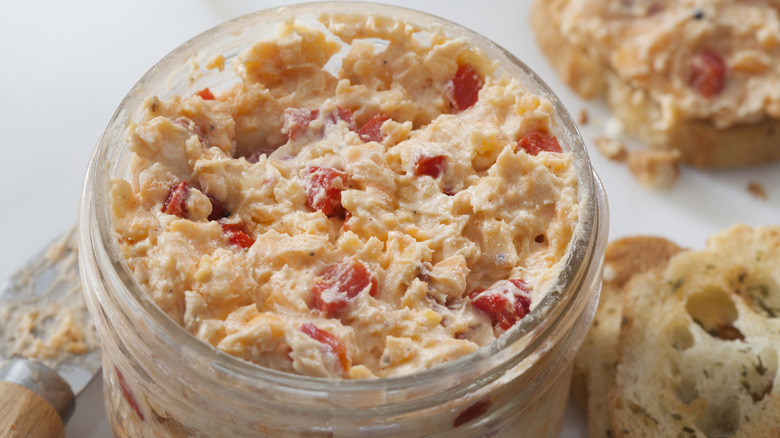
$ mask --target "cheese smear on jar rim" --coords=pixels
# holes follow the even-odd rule
[[[553,104],[532,93],[465,40],[383,17],[324,15],[318,27],[286,22],[276,38],[257,42],[233,63],[238,81],[222,90],[201,89],[192,95],[163,100],[149,96],[142,117],[130,130],[128,142],[134,157],[129,180],[114,180],[111,192],[112,213],[120,247],[134,276],[163,311],[196,337],[218,349],[262,366],[303,375],[350,379],[406,375],[461,357],[489,344],[524,317],[558,278],[579,220],[578,183],[572,156],[553,134]],[[218,58],[212,66],[224,68]]]

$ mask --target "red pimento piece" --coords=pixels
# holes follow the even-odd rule
[[[318,118],[319,114],[319,110],[314,110],[303,108],[289,108],[284,111],[283,116],[284,122],[283,127],[283,131],[287,136],[287,140],[295,140],[303,137],[306,133],[311,122]]]
[[[426,175],[435,179],[442,175],[446,169],[447,157],[443,155],[430,156],[420,155],[416,160],[414,166],[414,176],[421,176]]]
[[[204,100],[213,100],[216,98],[215,97],[208,87],[201,90],[196,93],[199,96]]]
[[[473,66],[469,64],[459,65],[455,76],[451,79],[452,93],[451,99],[455,107],[458,111],[462,111],[471,107],[478,101],[478,94],[483,85],[483,80]]]
[[[389,115],[379,114],[373,117],[362,126],[358,131],[359,136],[363,142],[380,142],[385,138],[381,131],[381,127],[384,122],[390,119]]]
[[[312,308],[319,310],[327,317],[331,318],[337,315],[347,304],[352,299],[368,287],[370,296],[375,296],[378,288],[378,283],[376,278],[363,263],[357,260],[347,260],[329,266],[315,279],[312,290]]]
[[[138,416],[142,421],[145,421],[145,417],[140,408],[140,406],[132,390],[128,386],[122,373],[117,366],[114,366],[115,373],[121,390],[125,399],[128,403],[132,409]]]
[[[341,197],[342,187],[346,187],[351,183],[348,174],[343,171],[331,168],[312,166],[305,170],[307,204],[313,209],[319,211],[330,217],[345,217],[345,210],[341,204]]]
[[[545,131],[533,131],[526,134],[518,141],[517,146],[523,149],[530,155],[536,156],[543,151],[561,153],[562,149],[556,137]]]
[[[199,141],[205,146],[207,143],[207,139],[205,135],[198,125],[192,120],[186,117],[179,117],[173,122],[183,127],[198,137]]]
[[[207,197],[211,203],[212,209],[207,219],[210,221],[222,219],[228,215],[228,213],[224,206],[224,203],[212,197],[207,195]]]
[[[357,129],[353,116],[352,111],[347,108],[337,107],[337,110],[335,114],[330,114],[328,118],[330,122],[336,124],[339,120],[343,121],[347,124],[349,131],[356,131]]]
[[[309,129],[309,124],[319,117],[319,110],[315,109],[297,108],[289,108],[284,111],[283,116],[284,121],[283,128],[283,132],[286,133],[287,140],[296,140],[305,136]],[[336,124],[340,121],[344,121],[352,132],[357,130],[351,110],[347,108],[337,107],[335,113],[326,114],[326,120],[330,123]],[[321,131],[316,134],[322,135]]]
[[[524,281],[517,279],[513,279],[500,283],[489,290],[477,289],[469,294],[469,299],[474,307],[486,313],[491,318],[492,324],[506,331],[527,315],[530,311],[530,306],[531,302],[528,289]]]
[[[248,234],[244,232],[241,224],[235,223],[219,222],[224,233],[228,236],[229,242],[232,245],[236,245],[245,249],[251,247],[255,243],[255,239],[251,238]]]
[[[706,98],[710,98],[718,94],[726,87],[727,66],[722,57],[717,53],[709,49],[703,49],[694,55],[691,62],[691,71],[689,79],[689,84],[697,93]]]
[[[490,400],[486,399],[487,400],[481,400],[476,402],[467,408],[457,416],[453,423],[453,427],[458,427],[462,425],[472,421],[478,418],[483,415],[487,411],[490,406]]]
[[[186,202],[189,193],[189,189],[186,181],[182,181],[181,183],[171,186],[169,193],[162,207],[162,212],[180,217],[181,218],[187,218],[188,214]]]
[[[300,330],[307,335],[316,341],[324,345],[326,351],[331,354],[335,355],[338,359],[344,373],[348,370],[351,364],[345,344],[337,337],[329,332],[320,329],[310,322],[306,322],[301,326]]]

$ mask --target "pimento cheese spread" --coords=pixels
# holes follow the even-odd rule
[[[161,309],[199,339],[223,351],[265,367],[307,375],[340,378],[370,378],[409,374],[466,355],[494,340],[524,317],[558,278],[579,219],[578,183],[571,153],[554,137],[552,102],[531,93],[464,40],[387,18],[323,15],[319,27],[285,22],[276,38],[258,42],[235,60],[236,83],[221,89],[204,89],[168,100],[149,97],[141,120],[129,130],[129,148],[135,154],[130,178],[113,182],[110,201],[119,243],[134,276]],[[223,69],[225,60],[217,59],[211,64]]]
[[[620,80],[641,91],[630,97],[635,100],[647,99],[659,103],[661,113],[657,118],[667,127],[679,119],[710,120],[719,128],[758,122],[766,118],[780,118],[780,6],[776,1],[750,0],[737,2],[730,0],[638,0],[624,1],[596,0],[580,1],[554,0],[553,10],[560,23],[561,33],[568,43],[580,48],[599,63],[610,68]]]

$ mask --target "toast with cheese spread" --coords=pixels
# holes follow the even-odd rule
[[[780,3],[767,0],[736,2],[729,0],[687,1],[535,0],[531,15],[531,24],[541,48],[565,82],[584,99],[605,96],[612,111],[628,132],[655,149],[679,151],[683,163],[703,168],[759,164],[780,159]]]

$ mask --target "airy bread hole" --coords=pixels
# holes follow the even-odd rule
[[[777,353],[774,349],[767,347],[762,350],[750,364],[750,366],[746,366],[742,376],[741,383],[744,389],[749,392],[754,402],[758,403],[764,399],[768,394],[772,392],[774,385],[774,379],[777,373],[778,367],[778,357]]]
[[[773,377],[777,375],[778,369],[778,363],[779,363],[777,351],[773,348],[769,347],[764,347],[761,351],[757,358],[756,364],[753,366],[759,374]]]
[[[720,289],[709,289],[691,295],[686,302],[686,309],[692,319],[710,335],[717,338],[728,341],[743,340],[744,336],[739,329],[733,325],[739,315],[735,305],[727,293]]]
[[[773,279],[763,275],[750,274],[746,271],[737,276],[737,283],[741,285],[739,292],[743,297],[748,305],[752,307],[756,312],[764,314],[771,319],[780,316],[780,285]]]
[[[669,363],[670,366],[669,369],[672,375],[676,377],[680,375],[681,369],[680,371],[679,365],[676,360],[671,360]]]
[[[712,403],[710,403],[704,413],[697,419],[696,424],[697,428],[703,432],[707,438],[726,438],[734,435],[739,431],[741,424],[741,409],[739,405],[730,400],[716,400]]]
[[[673,326],[670,330],[670,335],[672,347],[676,350],[683,351],[693,346],[694,343],[694,339],[687,325],[681,323]]]
[[[696,382],[686,377],[676,384],[674,388],[675,394],[679,401],[684,404],[689,404],[698,398],[699,398],[699,392],[696,386]]]
[[[773,380],[768,380],[765,385],[761,388],[755,391],[751,392],[751,396],[754,402],[757,403],[763,400],[768,394],[772,392],[773,386]]]

